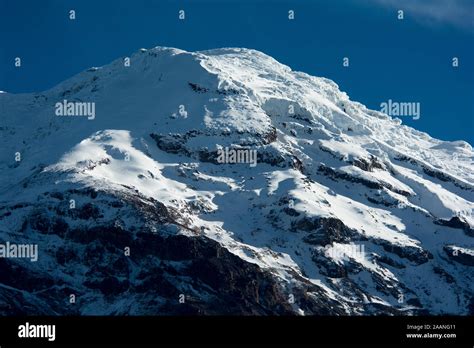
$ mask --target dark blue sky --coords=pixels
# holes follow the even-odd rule
[[[254,48],[265,52],[293,69],[332,79],[355,100],[359,101],[374,109],[380,109],[380,103],[389,100],[421,103],[421,118],[416,121],[404,116],[402,122],[444,140],[466,140],[474,145],[474,50],[473,1],[457,0],[445,1],[451,8],[444,9],[440,0],[399,0],[400,6],[392,6],[393,0],[299,0],[295,1],[205,0],[172,1],[146,0],[28,0],[0,0],[0,90],[16,93],[44,90],[89,67],[104,65],[121,56],[127,56],[142,47],[171,46],[189,50],[198,50],[229,46]],[[460,66],[455,70],[450,63],[453,56],[460,57]],[[405,20],[399,21],[397,17],[397,7],[405,9]],[[20,70],[14,67],[14,59],[21,56],[23,65]],[[186,10],[186,21],[178,20],[178,9]],[[76,21],[68,20],[69,9],[76,9]],[[342,65],[342,57],[350,57],[350,67],[345,69]],[[288,9],[295,9],[295,21],[288,21]],[[464,6],[458,11],[451,6],[459,3]],[[426,7],[431,2],[437,6]]]

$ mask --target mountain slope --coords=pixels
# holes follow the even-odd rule
[[[263,53],[249,49],[229,48],[191,53],[172,48],[158,47],[133,54],[129,68],[119,59],[101,68],[92,68],[42,93],[13,95],[0,93],[1,125],[0,240],[18,243],[37,243],[41,254],[38,262],[20,259],[1,259],[0,306],[2,313],[159,314],[367,314],[470,313],[474,312],[473,282],[474,192],[473,149],[465,141],[445,142],[403,125],[400,121],[354,102],[331,81],[291,70]],[[56,116],[55,104],[65,102],[95,102],[95,117]],[[256,151],[256,166],[251,163],[220,163],[219,151],[225,149]],[[78,294],[78,303],[66,305],[70,294]]]

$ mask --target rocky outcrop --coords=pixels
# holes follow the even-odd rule
[[[351,182],[361,184],[371,189],[381,190],[385,187],[389,190],[407,197],[411,195],[409,192],[402,190],[396,188],[389,184],[382,182],[378,182],[369,180],[351,175],[334,169],[324,165],[320,165],[318,169],[319,172],[331,178],[336,179],[340,179]]]
[[[305,217],[292,222],[292,228],[298,230],[310,232],[303,237],[303,242],[313,245],[325,246],[334,243],[332,242],[347,243],[352,240],[351,238],[355,235],[353,231],[348,228],[341,220],[335,218],[317,217]]]
[[[468,266],[474,266],[474,250],[466,249],[467,248],[462,248],[451,245],[447,245],[443,247],[443,249],[446,253],[450,259],[458,263]]]
[[[447,220],[443,219],[436,219],[433,223],[443,226],[445,226],[458,229],[462,229],[466,234],[467,235],[471,237],[474,237],[474,229],[463,219],[457,216],[454,216],[450,218],[452,219]]]
[[[110,196],[106,193],[85,189],[66,192],[45,193],[42,197],[50,197],[50,201],[41,207],[33,207],[25,220],[24,233],[30,236],[30,242],[34,243],[39,235],[45,235],[55,240],[55,246],[41,250],[41,259],[48,258],[55,266],[54,272],[41,268],[33,272],[18,261],[0,259],[0,277],[2,284],[18,292],[13,298],[8,289],[0,288],[0,311],[2,315],[24,314],[65,315],[82,313],[95,314],[122,314],[199,315],[203,314],[232,315],[296,315],[290,296],[290,291],[271,273],[231,253],[217,242],[201,235],[192,228],[184,226],[178,212],[170,210],[157,201],[140,199],[137,195],[124,192]],[[293,301],[298,301],[308,314],[340,314],[344,312],[338,303],[323,301],[314,294],[322,291],[302,278],[291,292]],[[68,199],[71,195],[80,196],[94,195],[94,203],[85,203],[73,209],[58,208],[57,201]],[[117,218],[126,211],[126,215],[135,214],[139,223],[132,230],[117,223]],[[193,234],[169,234],[168,227],[173,225]],[[72,293],[77,298],[77,302],[67,304]],[[125,302],[131,305],[117,308],[116,304]],[[28,297],[19,296],[20,292],[30,292]],[[106,206],[108,210],[107,218],[102,212]],[[94,220],[93,224],[83,224],[88,220]],[[149,222],[153,222],[154,231],[150,229]],[[39,310],[42,303],[49,303]]]
[[[365,171],[371,172],[375,169],[379,169],[383,170],[385,169],[384,165],[375,157],[373,156],[368,159],[364,158],[357,158],[352,161],[352,164],[357,167]]]

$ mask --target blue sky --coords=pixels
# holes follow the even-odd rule
[[[0,90],[16,93],[44,90],[89,67],[104,65],[121,56],[127,56],[142,47],[171,46],[189,50],[199,50],[220,47],[246,47],[261,50],[294,69],[334,80],[350,97],[374,109],[380,109],[380,103],[389,100],[421,103],[421,117],[418,121],[404,116],[402,122],[444,140],[465,140],[474,145],[474,0],[300,0],[294,1],[272,0],[189,0],[185,1],[131,0],[102,1],[94,0],[0,0]],[[22,69],[14,68],[14,59],[17,55],[22,58]],[[179,9],[186,10],[186,21],[177,20]],[[397,19],[397,9],[405,10],[405,19],[401,21]],[[350,68],[342,67],[342,57],[350,57]],[[71,9],[76,10],[76,20],[70,21],[67,13]],[[452,57],[459,57],[459,67],[455,69],[451,66]],[[289,9],[295,10],[295,21],[288,20]]]

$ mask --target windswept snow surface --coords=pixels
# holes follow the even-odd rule
[[[190,53],[176,48],[157,47],[133,54],[129,68],[119,59],[106,66],[87,70],[42,93],[24,94],[0,93],[0,160],[0,235],[2,240],[34,240],[49,245],[37,265],[32,265],[38,272],[55,266],[54,254],[57,236],[48,233],[36,239],[34,226],[23,227],[50,192],[89,188],[112,197],[137,197],[145,203],[160,202],[170,211],[176,212],[175,229],[168,233],[211,239],[241,259],[272,275],[289,295],[304,284],[312,284],[316,290],[307,290],[306,297],[322,296],[337,303],[344,314],[400,313],[465,314],[474,312],[473,282],[474,172],[472,147],[464,141],[445,142],[403,125],[400,121],[353,101],[331,80],[294,71],[261,52],[240,48],[226,48]],[[257,150],[259,163],[253,168],[248,163],[226,164],[216,162],[216,151],[226,147]],[[80,308],[81,313],[116,314],[121,303],[127,303],[127,293],[122,293],[110,304],[99,295],[90,295],[90,301]],[[55,115],[55,104],[62,101],[95,103],[95,118]],[[114,206],[99,207],[103,216],[67,222],[69,226],[93,226],[114,216]],[[53,276],[74,287],[87,280],[56,270]],[[291,306],[296,314],[319,314],[301,305],[301,297]],[[124,232],[138,222],[123,214]]]

